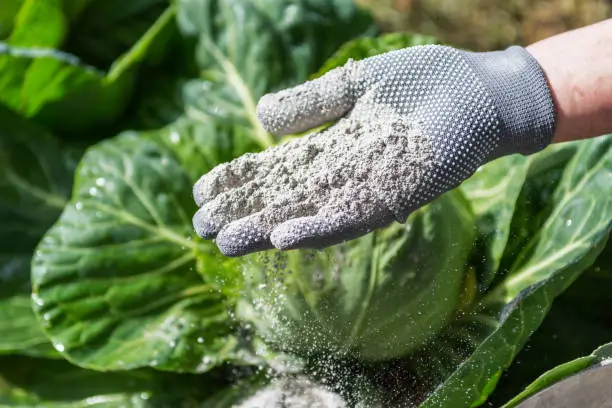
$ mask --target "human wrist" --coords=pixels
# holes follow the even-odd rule
[[[544,72],[549,83],[557,115],[556,128],[552,143],[564,142],[594,137],[612,132],[612,46],[612,19],[603,22],[554,36],[530,45],[525,48],[538,62]]]

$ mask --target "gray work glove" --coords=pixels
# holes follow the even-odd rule
[[[410,213],[463,182],[482,165],[501,156],[517,153],[526,155],[539,151],[549,144],[554,133],[555,113],[552,97],[544,73],[533,57],[520,47],[512,47],[504,51],[481,53],[467,52],[444,46],[431,45],[414,47],[387,53],[356,62],[352,61],[320,78],[261,98],[258,107],[258,117],[265,129],[276,135],[301,132],[339,118],[338,122],[328,128],[256,154],[248,154],[214,168],[194,185],[194,198],[200,209],[192,220],[197,233],[205,239],[215,238],[220,251],[227,256],[237,256],[274,247],[283,250],[298,248],[320,248],[358,237],[395,221],[404,222]]]

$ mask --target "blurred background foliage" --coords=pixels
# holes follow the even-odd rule
[[[590,24],[612,17],[612,0],[356,0],[358,4],[370,8],[386,31],[408,31],[431,35],[444,42],[460,47],[478,51],[494,50],[516,44],[526,45],[558,33]]]

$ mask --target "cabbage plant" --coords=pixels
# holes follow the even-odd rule
[[[398,224],[325,251],[296,251],[280,255],[273,261],[284,266],[273,268],[265,255],[247,265],[246,276],[253,279],[248,291],[262,327],[268,324],[269,340],[278,343],[279,347],[306,355],[328,351],[374,361],[404,356],[423,345],[431,336],[452,320],[459,305],[465,278],[466,261],[474,238],[474,218],[467,202],[460,191],[454,191],[412,215],[406,224]]]
[[[198,176],[235,157],[283,142],[266,133],[256,120],[255,107],[259,96],[317,76],[347,61],[413,45],[436,42],[430,37],[404,33],[382,34],[369,15],[347,0],[144,0],[129,2],[87,0],[78,2],[11,0],[0,7],[0,406],[77,407],[250,407],[262,400],[297,408],[307,397],[324,406],[371,407],[473,407],[487,403],[510,407],[559,380],[612,358],[608,282],[610,277],[612,210],[612,136],[554,146],[530,157],[509,156],[486,165],[459,187],[411,215],[407,221],[322,251],[267,252],[236,259],[223,257],[212,242],[200,240],[192,230],[191,217],[196,209],[190,191]]]

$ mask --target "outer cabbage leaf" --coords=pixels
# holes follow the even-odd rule
[[[76,7],[71,4],[64,4],[65,13],[72,22],[70,29],[70,34],[62,46],[63,50],[78,56],[87,63],[102,69],[107,69],[123,54],[129,51],[132,46],[144,35],[169,6],[170,0],[134,0],[127,2],[120,0],[83,0]],[[73,1],[67,3],[78,3]]]
[[[514,214],[516,202],[523,186],[529,165],[529,161],[524,156],[514,155],[494,161],[481,168],[469,179],[464,182],[460,187],[470,202],[478,223],[478,255],[483,257],[472,262],[480,269],[478,276],[479,292],[485,291],[495,278],[510,235],[510,225]]]
[[[22,3],[25,0],[4,0],[0,5],[0,41],[4,41],[10,34],[13,28],[14,22],[14,18],[20,8]]]
[[[0,240],[2,244],[0,248],[0,353],[18,353],[36,355],[55,355],[32,311],[30,296],[30,262],[35,247],[46,231],[58,218],[70,194],[73,174],[78,157],[63,147],[47,133],[0,106],[0,192]]]
[[[86,407],[107,408],[120,406],[132,408],[149,406],[148,402],[152,396],[155,384],[153,373],[144,372],[112,373],[101,373],[82,369],[74,366],[64,361],[60,361],[11,357],[0,357],[0,407],[32,407],[67,408]]]
[[[550,146],[536,155],[530,157],[526,178],[528,182],[524,184],[522,189],[516,201],[514,213],[510,224],[509,239],[503,253],[498,270],[497,278],[500,279],[511,270],[516,259],[542,227],[552,212],[554,205],[552,197],[563,176],[565,169],[569,162],[575,155],[580,142],[573,142]]]
[[[612,337],[612,312],[608,306],[612,300],[612,293],[609,289],[609,284],[612,279],[612,241],[608,240],[607,246],[594,263],[561,295],[555,301],[552,308],[541,325],[516,357],[514,362],[500,379],[500,384],[495,391],[489,404],[500,406],[522,392],[530,382],[535,380],[542,374],[568,362],[588,355],[597,347],[608,342]],[[574,365],[570,364],[567,368],[573,370]]]
[[[548,312],[555,298],[565,290],[585,269],[591,265],[603,248],[612,227],[612,196],[601,192],[612,190],[612,137],[608,136],[582,142],[564,170],[551,198],[551,210],[540,229],[531,239],[505,278],[478,302],[478,307],[493,310],[499,305],[504,305],[498,316],[498,324],[466,360],[460,363],[456,369],[423,403],[422,407],[437,406],[460,407],[468,405],[475,406],[482,404],[493,390],[503,370],[508,367],[533,332],[537,329]]]
[[[568,304],[580,305],[580,312],[602,323],[606,326],[612,328],[612,310],[609,306],[612,301],[612,293],[609,289],[612,278],[612,240],[609,239],[606,247],[597,259],[593,266],[584,273],[580,280],[576,282],[563,294]]]
[[[181,75],[164,75],[158,79],[154,87],[149,86],[139,90],[140,91],[132,111],[127,119],[127,123],[124,127],[128,129],[141,130],[151,130],[158,129],[176,121],[185,116],[190,117],[197,121],[203,118],[205,122],[210,122],[210,117],[205,113],[190,106],[185,97],[191,93],[187,90],[191,86],[199,87],[199,81],[191,79]]]
[[[15,294],[7,298],[0,298],[0,354],[15,354],[50,357],[57,358],[58,354],[50,344],[32,310],[31,301],[29,294],[29,284],[24,284],[25,288],[19,287],[14,289]],[[29,271],[29,259],[25,260],[23,270]],[[3,290],[11,289],[8,287],[4,287]]]
[[[0,358],[0,407],[81,408],[89,407],[106,408],[124,407],[128,408],[145,407],[184,407],[207,406],[198,404],[218,389],[228,389],[233,385],[216,375],[201,376],[168,374],[144,369],[117,373],[104,373],[82,369],[64,361],[28,358],[12,356]]]
[[[13,19],[13,27],[7,42],[12,45],[26,47],[44,47],[53,48],[59,46],[64,39],[67,32],[67,22],[62,11],[62,5],[60,0],[51,0],[43,2],[32,0],[24,0]]]
[[[118,1],[86,0],[73,0],[69,1],[51,0],[42,2],[37,0],[27,0],[23,1],[11,1],[6,4],[6,18],[11,22],[5,26],[11,30],[6,41],[11,46],[44,48],[60,50],[77,56],[87,64],[107,71],[114,62],[131,49],[150,29],[168,8],[171,3],[167,0],[138,0],[126,3]],[[169,33],[165,33],[164,39],[170,38]]]
[[[405,224],[397,224],[313,255],[303,251],[294,251],[280,255],[276,263],[283,265],[287,272],[275,280],[274,265],[253,261],[247,273],[258,286],[251,291],[255,308],[271,326],[268,337],[282,348],[304,355],[333,352],[342,355],[348,354],[363,360],[380,360],[403,356],[419,347],[451,319],[458,304],[463,283],[466,263],[474,232],[473,215],[459,190],[445,195],[412,215]]]
[[[548,371],[540,376],[521,393],[504,405],[503,408],[511,408],[516,406],[533,395],[563,380],[584,370],[603,364],[608,365],[612,360],[612,343],[607,343],[594,351],[590,355],[576,359],[560,365]]]
[[[34,30],[40,17],[30,24],[25,20],[22,31],[20,25],[14,29],[15,38],[11,37],[8,44],[0,43],[0,102],[16,111],[56,132],[64,134],[78,134],[82,136],[79,132],[96,130],[100,126],[108,126],[122,114],[128,104],[138,69],[152,50],[159,52],[160,43],[165,42],[174,24],[174,12],[172,8],[168,8],[131,49],[114,63],[108,74],[81,62],[76,56],[56,49],[64,38],[64,34],[57,34],[56,38],[47,35],[47,29],[40,32]],[[26,8],[29,4],[42,2],[25,2],[22,10],[34,10],[42,13],[39,6]],[[53,3],[43,2],[48,9]],[[57,19],[63,21],[64,16],[59,14]],[[61,13],[57,8],[55,14]]]
[[[196,267],[196,253],[208,268],[231,272],[236,266],[234,261],[222,258],[211,242],[202,242],[195,238],[191,222],[195,207],[191,194],[194,178],[190,176],[209,170],[206,158],[222,154],[213,150],[225,147],[206,144],[208,135],[184,123],[177,123],[167,128],[142,135],[130,132],[90,148],[79,165],[73,195],[57,224],[46,233],[34,256],[32,282],[36,300],[35,310],[57,349],[78,365],[101,370],[134,368],[149,365],[165,370],[203,372],[226,361],[244,362],[250,356],[244,336],[238,334],[231,318],[232,302],[213,282],[203,280]],[[195,167],[187,170],[182,163]],[[202,159],[197,167],[195,157]]]
[[[274,142],[270,135],[262,129],[256,115],[256,104],[259,98],[267,92],[302,82],[343,42],[372,28],[370,19],[358,11],[351,0],[335,0],[331,2],[318,0],[222,0],[180,0],[179,5],[179,22],[183,32],[198,37],[197,55],[202,77],[199,87],[190,87],[191,98],[201,110],[227,123],[238,123],[251,129],[252,134],[262,147],[268,147]]]
[[[562,178],[550,199],[553,204],[552,210],[542,227],[515,261],[509,274],[503,284],[506,299],[512,299],[521,291],[535,283],[540,282],[554,275],[554,270],[563,266],[567,261],[578,260],[586,253],[604,241],[608,235],[612,222],[612,196],[604,193],[612,187],[612,136],[605,136],[582,143],[574,156],[565,167]]]

